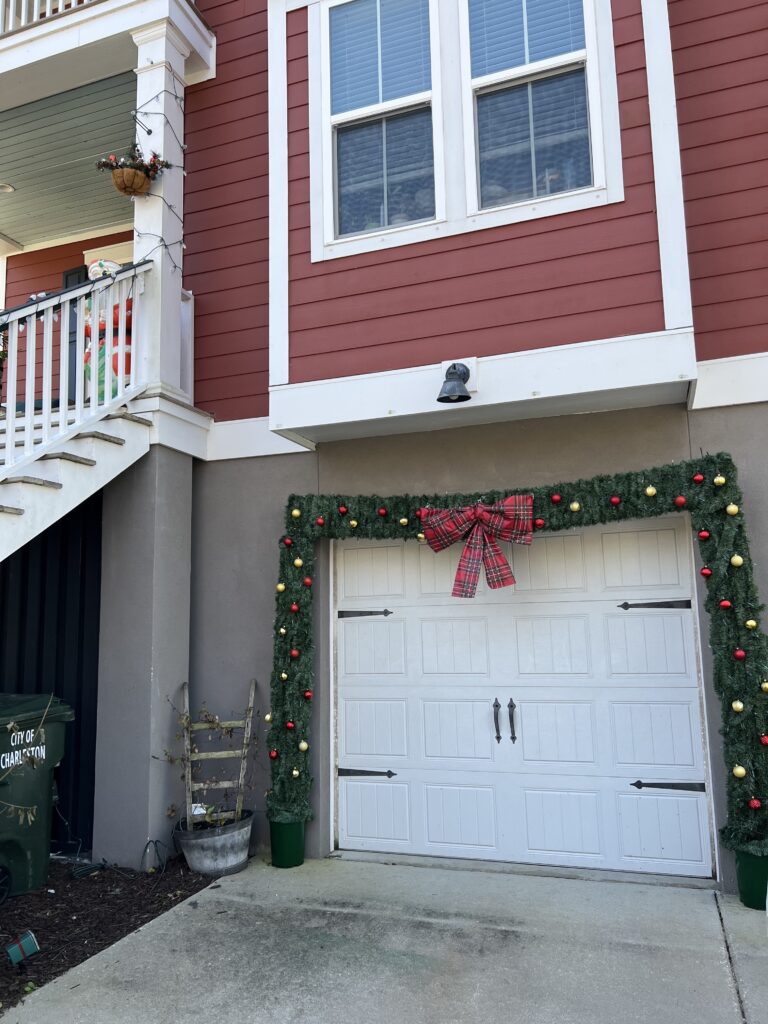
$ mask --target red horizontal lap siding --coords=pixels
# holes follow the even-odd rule
[[[663,320],[640,0],[625,0],[614,24],[619,87],[626,200],[620,204],[319,263],[310,263],[307,100],[308,90],[306,10],[288,14],[290,337],[290,380],[294,382],[401,368],[461,356],[495,354],[663,329]]]
[[[765,268],[768,258],[768,110],[765,103],[765,54],[768,43],[768,6],[764,0],[679,0],[669,6],[677,98],[697,355],[700,360],[765,352],[768,311],[765,283]]]
[[[197,0],[197,6],[217,36],[217,74],[213,80],[188,89],[185,110],[186,171],[184,283],[195,294],[195,403],[222,421],[267,415],[268,291],[267,0]]]

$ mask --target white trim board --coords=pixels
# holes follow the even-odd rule
[[[207,461],[217,461],[289,454],[306,454],[307,448],[277,435],[270,430],[267,417],[253,418],[212,423],[208,434],[207,451],[205,457]]]
[[[445,375],[440,363],[390,371],[272,387],[270,391],[270,429],[284,436],[317,442],[559,415],[684,402],[696,373],[693,331],[680,330],[629,336],[477,358],[476,392],[471,401],[457,405],[439,405],[435,400]]]
[[[768,352],[703,361],[698,363],[698,376],[688,407],[693,411],[712,408],[746,404],[755,404],[768,402]]]

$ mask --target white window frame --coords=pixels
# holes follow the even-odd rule
[[[481,209],[479,196],[475,120],[475,93],[486,86],[530,79],[554,69],[576,66],[574,54],[565,62],[561,56],[473,80],[471,76],[468,0],[429,0],[432,71],[432,91],[339,115],[331,115],[329,9],[352,0],[310,0],[308,14],[311,262],[370,252],[486,228],[496,227],[619,202],[624,198],[617,85],[610,0],[584,0],[585,48],[578,57],[585,60],[593,185],[582,189]],[[434,149],[435,219],[336,238],[335,128],[338,124],[358,122],[415,105],[417,100],[431,105]]]

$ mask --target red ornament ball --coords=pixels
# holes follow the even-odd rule
[[[293,613],[298,613],[300,607],[298,603],[294,602],[290,605],[290,611]]]
[[[292,648],[290,651],[290,657],[295,660],[299,658],[300,656],[300,652],[297,648]]]
[[[552,494],[550,499],[552,503],[556,505],[561,503],[562,499],[561,494],[557,493]]]
[[[287,730],[292,731],[295,729],[295,724],[292,720],[288,720],[285,724]]]
[[[387,516],[388,515],[388,511],[385,507],[381,506],[377,511],[379,516],[383,518]]]
[[[341,516],[343,516],[347,514],[348,510],[347,506],[343,505],[338,506],[338,511]]]
[[[698,472],[692,477],[694,484],[700,485],[703,483],[705,478],[704,475]]]
[[[686,503],[686,498],[682,495],[678,495],[674,500],[674,505],[679,508],[685,507]]]
[[[729,599],[724,599],[719,602],[719,607],[724,610],[730,610],[732,607],[732,603]]]
[[[746,659],[746,653],[742,648],[737,648],[734,652],[733,656],[737,661],[742,661]]]
[[[619,506],[621,503],[621,497],[615,495],[610,497],[610,504],[614,506]]]
[[[275,760],[279,757],[278,752],[276,749],[271,749],[269,752],[269,757],[271,760]]]
[[[768,746],[768,735],[761,735],[760,740],[761,745],[766,746]]]
[[[325,524],[325,520],[323,516],[318,516],[316,519],[316,525],[322,528]]]
[[[705,566],[701,568],[700,573],[704,578],[709,578],[712,574],[711,568]]]
[[[312,578],[307,576],[308,577],[305,577],[303,581],[303,585],[307,587],[311,587],[312,585]]]
[[[761,800],[757,798],[753,798],[749,800],[748,804],[751,809],[756,810],[760,809],[762,806]]]
[[[304,699],[308,701],[312,700],[313,695],[313,691],[310,689],[308,689],[304,691],[303,695]]]
[[[698,538],[703,541],[710,539],[710,533],[707,529],[702,529],[698,531]]]
[[[423,510],[420,508],[414,511],[414,515],[417,519],[421,519],[423,514]]]
[[[534,526],[536,529],[540,529],[544,528],[545,524],[545,520],[542,518],[536,518],[534,521]]]
[[[284,546],[289,547],[293,545],[293,540],[289,537],[285,537],[283,540]]]

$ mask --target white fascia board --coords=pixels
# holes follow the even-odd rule
[[[270,429],[284,436],[301,437],[313,442],[350,437],[370,436],[562,414],[566,412],[587,412],[685,401],[691,381],[697,377],[693,331],[681,329],[477,358],[477,391],[471,401],[457,406],[436,404],[436,397],[445,375],[439,363],[391,371],[270,387]]]
[[[698,378],[689,406],[693,411],[711,408],[747,404],[768,403],[768,352],[759,353],[727,358],[702,361],[698,363]]]
[[[152,420],[153,425],[150,434],[150,444],[157,444],[203,460],[207,458],[208,436],[213,420],[211,415],[187,404],[162,395],[145,395],[129,404],[129,411]]]
[[[215,76],[215,37],[191,5],[184,0],[103,0],[98,3],[88,4],[70,11],[63,16],[41,21],[0,39],[0,75],[20,69],[63,53],[119,36],[130,37],[131,33],[152,24],[170,21],[184,38],[191,50],[188,68],[190,81],[200,81]]]
[[[267,417],[254,418],[213,423],[208,434],[207,461],[216,461],[301,453],[305,454],[307,450],[306,445],[300,445],[270,431]]]

